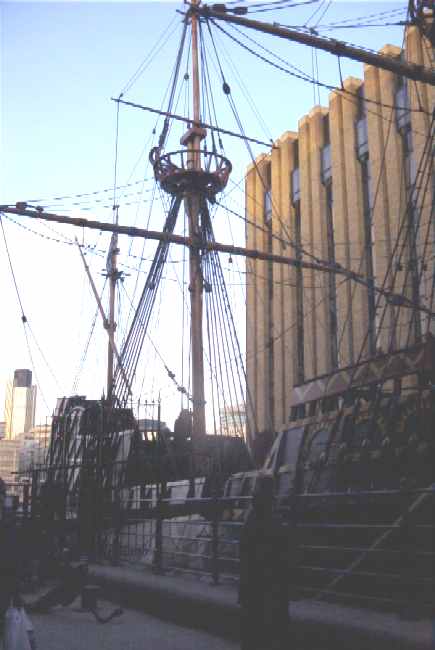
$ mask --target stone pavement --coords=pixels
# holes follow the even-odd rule
[[[157,575],[147,568],[134,569],[130,568],[92,565],[90,571],[93,581],[103,587],[104,596],[115,602],[145,611],[160,618],[189,627],[206,630],[213,634],[234,639],[239,639],[239,611],[236,588],[231,584],[212,585],[209,577],[202,579],[190,576],[169,574]],[[372,612],[368,610],[334,604],[306,600],[291,603],[289,609],[291,624],[291,636],[295,648],[359,650],[377,650],[388,646],[398,650],[435,650],[434,621],[427,619],[415,621],[402,620],[397,614]]]
[[[69,607],[57,607],[45,615],[29,614],[35,629],[35,634],[38,650],[175,650],[238,650],[237,642],[215,637],[206,632],[184,628],[152,617],[142,612],[127,610],[118,618],[112,620],[106,624],[97,623],[91,613],[80,611],[80,598]],[[99,610],[102,615],[109,613],[113,608],[111,603],[99,602]]]

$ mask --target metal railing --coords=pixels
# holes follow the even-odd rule
[[[277,500],[277,512],[290,527],[291,551],[294,561],[289,579],[293,599],[331,600],[399,611],[415,605],[423,612],[434,607],[435,565],[435,487],[421,489],[313,493],[292,496],[290,500]],[[95,523],[97,560],[120,565],[130,563],[146,565],[158,573],[185,572],[206,576],[214,583],[239,580],[239,537],[251,497],[243,496],[196,498],[165,498],[157,490],[148,498],[142,498],[140,489],[133,489],[127,497],[101,505],[101,515]],[[29,483],[18,483],[7,487],[9,494],[13,494],[14,512],[18,520],[36,519],[32,505],[33,490]],[[78,505],[70,503],[65,510],[68,521],[79,521]]]
[[[22,519],[28,518],[30,516],[31,506],[31,484],[27,482],[10,481],[5,484],[6,493],[2,500],[1,507],[0,518],[5,517],[12,517]]]
[[[294,497],[290,507],[282,509],[283,519],[290,513],[292,544],[292,551],[297,559],[290,576],[292,598],[298,599],[331,600],[357,603],[364,606],[404,611],[412,602],[422,611],[434,605],[434,517],[433,500],[435,489],[425,489],[366,492],[305,494]],[[238,579],[239,565],[238,545],[245,514],[251,497],[234,496],[222,498],[180,499],[179,503],[197,510],[197,514],[168,515],[168,508],[174,508],[177,500],[160,498],[148,511],[146,520],[140,516],[141,508],[150,507],[150,499],[140,499],[131,520],[125,519],[119,529],[107,535],[103,558],[117,563],[142,561],[161,574],[170,571],[194,573],[209,577],[213,583]],[[331,521],[331,505],[334,506],[335,519]],[[353,518],[348,512],[354,506]]]

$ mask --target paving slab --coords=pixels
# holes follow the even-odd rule
[[[35,634],[38,650],[94,650],[175,650],[237,650],[237,643],[211,635],[204,631],[192,630],[157,619],[142,612],[125,609],[122,615],[105,624],[99,624],[89,612],[85,612],[80,609],[80,598],[72,606],[55,608],[49,614],[30,614],[35,630]],[[99,614],[106,615],[114,608],[111,603],[99,601]]]
[[[89,570],[93,580],[103,587],[104,597],[109,598],[115,602],[145,611],[162,619],[233,639],[239,639],[240,608],[237,602],[237,591],[235,585],[229,584],[212,585],[210,578],[175,574],[155,574],[151,569],[92,565]],[[389,647],[399,650],[435,650],[435,621],[428,618],[414,621],[403,620],[397,614],[379,612],[323,602],[304,600],[290,603],[289,608],[291,637],[295,647],[316,649],[376,650]]]

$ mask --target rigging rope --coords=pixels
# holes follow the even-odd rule
[[[345,95],[358,99],[359,97],[357,94],[349,90],[343,89],[337,86],[317,81],[302,71],[294,72],[289,69],[271,61],[242,42],[224,29],[221,25],[211,18],[207,18],[211,23],[223,33],[241,47],[267,64],[293,77],[309,83],[312,83],[331,91],[337,91]],[[383,108],[392,108],[404,110],[411,112],[420,113],[422,112],[427,115],[431,114],[427,111],[423,111],[420,109],[414,109],[410,108],[404,109],[395,105],[391,105],[367,98],[364,98],[363,101]],[[233,25],[232,28],[263,49],[266,49]],[[286,66],[291,66],[285,62]],[[271,55],[271,51],[267,50]],[[274,56],[279,59],[275,54]]]
[[[120,105],[118,102],[116,110],[116,119],[115,142],[115,146],[114,169],[114,173],[113,196],[113,200],[112,204],[113,206],[113,210],[115,210],[116,200],[117,176],[118,162],[118,154],[119,132],[119,117]]]
[[[150,334],[147,331],[146,336],[147,338],[161,362],[168,376],[177,389],[177,391],[181,393],[182,399],[185,397],[190,401],[192,401],[192,398],[187,389],[183,385],[177,381],[175,373],[169,368],[159,350],[155,344]],[[124,285],[122,285],[126,296],[131,305],[134,306],[126,290]]]
[[[388,142],[389,143],[393,125],[393,110],[392,108],[388,125],[388,129],[383,148],[383,151],[375,191],[373,195],[372,205],[370,207],[370,221],[372,222],[374,213],[381,190],[381,185],[386,169]],[[341,334],[339,338],[339,345],[344,340],[346,328],[352,317],[353,303],[356,290],[356,284],[351,290],[349,303]],[[367,258],[369,254],[367,248],[368,244],[364,243],[361,258],[358,267],[358,273],[363,272],[363,264],[367,262]],[[367,330],[367,337],[362,346],[363,349],[368,342],[369,334]],[[368,290],[371,290],[368,285]],[[351,361],[354,361],[353,356]]]
[[[155,256],[152,264],[129,332],[120,354],[121,364],[117,365],[114,375],[114,393],[119,400],[121,404],[125,404],[129,396],[128,386],[124,378],[124,373],[128,380],[128,384],[132,384],[152,310],[155,301],[168,251],[169,242],[159,242]],[[182,197],[174,197],[166,221],[163,231],[167,233],[173,233]]]
[[[214,344],[212,348],[214,369],[219,368],[219,378],[215,375],[217,382],[217,393],[219,411],[221,411],[220,395],[222,395],[223,402],[226,409],[230,403],[237,407],[241,403],[246,406],[244,391],[246,384],[246,372],[243,364],[241,351],[225,281],[218,252],[209,250],[201,256],[204,270],[205,296],[207,315],[207,326],[213,334]],[[204,242],[215,242],[210,215],[206,201],[203,200],[201,212],[203,237]],[[248,402],[253,413],[252,402],[248,391]],[[234,350],[233,359],[230,354]]]
[[[151,49],[149,53],[142,62],[121,91],[119,95],[120,97],[126,94],[140,77],[164,46],[165,44],[169,42],[172,36],[176,30],[178,25],[175,25],[171,32],[169,32],[173,24],[177,19],[177,16],[174,16],[169,24],[165,29]]]
[[[99,312],[99,308],[97,307],[92,321],[90,331],[87,338],[82,356],[80,360],[72,386],[71,390],[72,394],[76,394],[81,373],[82,373],[88,352],[90,343],[93,335],[97,320]],[[102,298],[107,280],[107,276],[102,290],[101,298]]]
[[[251,96],[238,71],[237,66],[233,64],[227,53],[226,58],[233,71],[234,75],[238,79],[240,87],[251,109],[262,129],[264,134],[268,137],[270,142],[273,142],[273,138],[267,125],[261,114],[258,110]],[[222,80],[222,87],[225,94],[229,94],[231,91],[230,87],[226,80],[222,67],[217,47],[215,43],[213,33],[210,27],[210,23],[207,21],[208,30],[219,72]],[[225,48],[222,48],[222,51],[225,55]]]
[[[289,236],[289,245],[315,261],[316,263],[320,263],[319,258],[311,254],[299,245],[295,244]],[[259,178],[265,190],[267,190],[263,177],[258,168],[257,163],[247,142],[246,145],[250,154],[252,162],[256,169]],[[227,95],[234,114],[239,125],[240,130],[243,134],[243,128],[237,113],[235,105],[231,98]],[[321,261],[326,266],[330,266],[331,270],[338,270],[339,265],[332,263],[328,261]],[[282,227],[286,232],[287,228],[279,216],[279,212],[277,210],[277,216]],[[361,284],[368,284],[362,277],[358,277],[358,279],[354,278],[354,279]],[[384,296],[386,295],[385,288],[380,290],[377,286],[374,291],[380,291]],[[216,26],[225,33],[227,33],[217,23]],[[422,307],[420,305],[420,309],[427,311]],[[214,21],[210,21],[214,24]],[[236,38],[236,42],[238,42]]]
[[[413,193],[415,190],[415,182],[412,190],[408,198],[406,208],[400,222],[397,236],[381,286],[381,292],[377,295],[376,308],[378,310],[385,289],[387,285],[393,288],[395,280],[399,271],[399,264],[402,258],[407,240],[407,232],[409,232],[410,225],[408,217],[410,207],[413,202]],[[435,113],[432,122],[431,132],[427,138],[424,150],[421,157],[419,165],[419,170],[424,169],[427,164],[431,164],[432,156],[431,152],[434,135]],[[358,365],[363,357],[366,344],[369,332],[367,331],[362,342],[356,364],[350,374],[348,390],[351,390],[354,377],[358,369]],[[383,323],[387,313],[391,307],[391,303],[387,300],[385,303],[377,329],[378,333],[382,332]],[[394,326],[391,330],[392,335],[391,343],[395,338]],[[382,378],[379,378],[379,383],[382,387]],[[416,179],[421,174],[417,173]],[[399,249],[399,257],[396,256]],[[391,351],[391,344],[388,349]],[[399,312],[401,306],[399,305]]]
[[[184,25],[180,42],[174,68],[172,84],[168,103],[167,114],[165,118],[163,128],[158,140],[158,145],[159,151],[163,149],[167,138],[169,127],[169,122],[168,115],[171,114],[177,84],[178,80],[183,53],[188,24],[187,20],[184,20]]]
[[[370,19],[378,19],[382,17],[391,17],[400,14],[407,13],[407,7],[400,7],[402,8],[393,9],[381,12],[378,12],[353,18],[346,19],[342,19],[338,22],[333,22],[321,27],[341,27],[345,24],[352,23],[356,25],[360,24],[360,22],[369,20]]]
[[[43,400],[47,410],[50,410],[36,372],[36,367],[33,358],[30,344],[28,336],[28,329],[31,334],[45,362],[57,385],[60,385],[56,378],[47,361],[45,356],[42,352],[41,348],[37,342],[36,338],[31,329],[24,311],[23,305],[18,286],[6,236],[3,221],[3,215],[0,213],[0,223],[6,252],[9,266],[15,290],[21,313],[21,320],[23,327],[26,343],[26,345],[30,360],[33,372],[35,376],[35,382],[38,386]]]
[[[34,199],[27,199],[25,202],[29,204],[33,203],[50,205],[53,201],[63,201],[67,199],[71,199],[95,196],[95,195],[103,193],[109,193],[113,192],[113,186],[110,188],[105,188],[100,190],[96,190],[89,192],[85,192],[57,197],[49,197]],[[124,185],[120,185],[116,187],[116,190],[132,187],[141,184],[145,181],[151,181],[155,180],[151,177],[128,183]]]

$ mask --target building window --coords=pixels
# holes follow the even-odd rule
[[[418,257],[418,249],[417,245],[418,233],[418,213],[415,201],[415,191],[416,169],[415,158],[413,154],[413,148],[412,133],[409,125],[401,131],[406,194],[408,225],[408,271],[407,276],[410,280],[411,286],[412,299],[415,304],[419,303],[421,298],[420,291],[420,263]],[[422,335],[422,330],[421,315],[417,308],[412,314],[414,335],[416,340],[420,339]]]
[[[273,275],[274,266],[273,262],[269,260],[267,264],[268,273],[268,287],[269,299],[271,303],[273,300],[274,280]],[[267,251],[269,254],[273,254],[273,235],[271,225],[269,221],[267,229]]]
[[[395,94],[396,112],[396,123],[402,142],[403,165],[406,194],[408,226],[408,270],[406,277],[410,280],[412,299],[417,305],[420,301],[419,264],[417,250],[417,225],[418,217],[415,202],[415,196],[416,164],[413,152],[413,141],[411,129],[411,115],[409,109],[409,99],[406,82],[400,76]],[[415,339],[420,340],[422,333],[422,328],[419,310],[413,310],[413,327]]]
[[[298,140],[294,140],[292,144],[293,152],[293,166],[296,168],[300,167],[299,166],[299,145]]]
[[[398,83],[395,94],[396,118],[396,122],[398,130],[406,128],[410,123],[409,97],[408,96],[407,86],[403,78],[400,77]]]
[[[403,144],[403,148],[405,167],[405,178],[406,188],[408,192],[411,192],[416,178],[416,165],[415,158],[413,154],[413,140],[410,125],[408,125],[406,129],[403,130],[402,134]]]
[[[331,369],[338,368],[338,338],[337,315],[336,280],[335,273],[328,273],[329,312],[329,325],[331,352],[330,361],[331,359]],[[326,223],[327,245],[327,253],[329,262],[335,265],[335,244],[333,214],[333,203],[332,178],[325,184],[326,204]]]
[[[265,348],[267,351],[267,373],[268,381],[266,385],[265,399],[266,403],[266,420],[270,427],[274,428],[274,413],[275,409],[274,398],[274,331],[273,318],[274,296],[274,264],[270,259],[267,263],[267,293],[268,301],[265,305],[265,318],[266,332]],[[271,164],[269,163],[265,166],[264,181],[264,220],[266,225],[265,232],[265,246],[269,254],[273,253],[272,203],[271,178]]]
[[[364,116],[357,120],[356,125],[356,136],[357,156],[360,161],[363,157],[368,155],[368,135],[367,118]]]
[[[323,138],[323,143],[324,145],[321,150],[321,177],[322,183],[326,184],[330,181],[332,172],[331,154],[330,137],[329,119],[329,115],[325,115],[322,120]]]
[[[300,171],[298,166],[291,173],[291,194],[292,204],[295,205],[300,199]]]
[[[332,172],[329,115],[323,116],[323,141],[324,145],[321,149],[320,153],[321,157],[321,181],[325,188],[326,216],[327,256],[330,263],[335,264],[335,241],[334,232],[333,209]],[[337,315],[336,278],[334,273],[328,273],[328,303],[329,307],[328,312],[330,343],[330,359],[331,369],[338,368],[338,338]]]
[[[327,114],[323,116],[322,121],[323,137],[323,141],[325,145],[330,143],[330,132],[329,115]]]
[[[295,267],[295,287],[296,309],[296,341],[297,363],[296,376],[297,374],[297,383],[303,383],[305,375],[304,370],[304,300],[303,271],[300,265]],[[296,250],[296,259],[302,262],[302,243],[301,220],[301,213],[300,202],[298,199],[294,204],[294,227]]]
[[[375,268],[373,251],[374,245],[373,210],[371,185],[372,187],[370,161],[368,155],[365,155],[360,158],[362,186],[363,210],[364,240],[364,245],[367,282],[368,322],[368,350],[370,355],[376,354],[376,340],[377,336],[376,313],[375,276]]]
[[[263,183],[264,183],[264,220],[266,223],[270,223],[272,219],[272,202],[271,179],[271,162],[266,165],[265,171]]]
[[[361,167],[361,177],[363,212],[364,242],[364,255],[366,267],[367,287],[368,325],[368,353],[373,356],[376,352],[377,325],[376,317],[375,272],[374,249],[373,204],[371,170],[369,155],[367,118],[364,99],[364,89],[362,85],[358,92],[359,99],[358,104],[358,113],[356,123],[356,154]]]
[[[304,364],[304,299],[303,272],[301,266],[295,266],[295,288],[296,316],[296,383],[303,383],[305,375]],[[299,152],[298,141],[293,142],[293,160],[294,168],[291,173],[291,200],[294,210],[294,230],[295,256],[297,261],[302,261],[302,239],[301,206],[300,201],[301,197],[300,186]]]
[[[321,178],[323,185],[329,182],[331,178],[332,171],[331,154],[331,146],[329,143],[322,147],[321,152]]]
[[[272,203],[271,190],[269,189],[264,192],[264,219],[266,223],[270,223],[272,219]]]
[[[361,161],[362,157],[368,156],[368,131],[366,107],[364,96],[364,86],[361,86],[358,90],[357,94],[358,98],[356,126],[356,136],[357,158]]]

